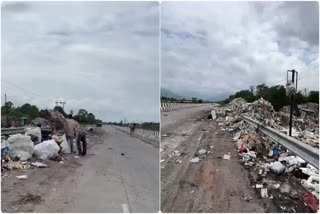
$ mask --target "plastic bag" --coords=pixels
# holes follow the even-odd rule
[[[36,158],[43,160],[51,159],[56,157],[57,155],[58,157],[58,153],[60,149],[60,148],[56,142],[54,141],[56,140],[50,140],[46,141],[41,142],[43,143],[37,144],[34,148],[34,154]]]
[[[268,166],[272,171],[278,174],[279,174],[285,171],[286,167],[279,161],[275,161],[275,162],[270,163]]]
[[[9,156],[13,158],[17,158],[22,161],[23,161],[27,160],[31,158],[34,150],[34,144],[31,140],[30,136],[26,136],[21,134],[16,134],[10,136],[7,141],[6,140],[9,150]]]
[[[39,127],[28,127],[30,128],[26,128],[25,131],[25,135],[34,135],[38,137],[38,141],[41,142],[41,128]]]
[[[71,153],[69,144],[66,138],[66,135],[63,135],[62,137],[63,141],[60,146],[62,147],[62,153],[68,154]],[[71,143],[73,143],[72,141]]]

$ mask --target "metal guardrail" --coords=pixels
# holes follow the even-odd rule
[[[257,121],[245,116],[243,116],[244,121],[260,131],[268,137],[274,141],[280,144],[315,167],[319,170],[319,149],[317,149],[298,140],[294,138],[284,134],[272,128],[263,126],[262,124]]]
[[[23,133],[25,132],[25,128],[1,128],[1,135],[10,135],[14,134]]]

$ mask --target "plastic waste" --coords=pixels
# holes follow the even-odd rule
[[[309,192],[305,194],[306,195],[300,197],[301,202],[302,201],[310,207],[313,212],[317,212],[317,211],[319,208],[319,206],[317,202],[317,198],[311,193]]]
[[[310,176],[307,180],[303,179],[301,181],[302,186],[308,190],[310,191],[314,191],[313,190],[319,193],[319,177],[317,176]]]
[[[71,150],[68,141],[67,143],[66,135],[63,135],[62,138],[63,141],[62,142],[60,145],[62,150],[60,151],[63,153],[67,154],[71,153]]]
[[[270,168],[274,173],[279,174],[285,171],[286,167],[280,162],[278,161],[276,161],[268,164],[268,168]]]
[[[17,158],[22,161],[24,161],[30,159],[32,156],[34,148],[34,144],[31,140],[30,136],[26,136],[21,134],[14,134],[16,135],[12,135],[8,138],[7,143],[9,150],[9,156],[13,159]]]
[[[33,166],[37,167],[38,168],[47,168],[48,166],[48,165],[43,163],[37,162],[31,162],[30,165]]]
[[[19,175],[21,176],[17,176],[15,177],[19,180],[27,180],[28,178],[28,176],[26,175]]]
[[[49,140],[47,141],[43,141],[42,143],[38,144],[34,147],[34,154],[36,158],[44,160],[50,159],[54,158],[58,156],[58,151],[59,153],[60,148],[56,142],[54,141],[56,140]]]
[[[268,197],[268,193],[267,188],[261,188],[261,197]]]
[[[25,129],[25,134],[26,136],[30,135],[34,135],[38,137],[38,142],[41,142],[41,128],[39,127],[30,127]]]

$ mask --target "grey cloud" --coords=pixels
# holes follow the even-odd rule
[[[256,85],[264,82],[270,85],[277,84],[285,84],[285,70],[293,68],[300,71],[302,78],[300,82],[300,89],[306,87],[310,90],[318,90],[318,42],[313,40],[314,32],[318,33],[318,27],[313,31],[306,27],[306,22],[315,23],[314,17],[318,17],[318,12],[311,8],[311,3],[306,2],[307,6],[293,5],[289,2],[285,3],[281,2],[163,2],[162,7],[162,35],[161,39],[162,49],[162,87],[169,89],[176,93],[187,95],[196,94],[200,97],[207,98],[218,97],[236,92],[237,90],[246,89],[251,85]],[[305,34],[291,33],[285,36],[284,25],[288,29],[295,29],[295,20],[300,20],[299,28],[296,32],[300,32],[305,30]],[[288,12],[284,11],[286,4],[290,5]],[[302,17],[303,13],[309,13],[308,17]]]
[[[2,3],[1,8],[3,12],[22,12],[27,10],[31,7],[30,6],[28,3],[24,2],[13,2],[5,1],[3,2]]]
[[[127,120],[153,121],[159,121],[159,106],[158,93],[159,87],[158,42],[159,38],[158,31],[158,3],[142,2],[31,2],[32,7],[22,14],[3,14],[2,25],[2,102],[4,91],[10,100],[19,105],[26,102],[33,103],[42,108],[52,108],[55,100],[61,97],[67,99],[66,110],[84,108],[93,113],[98,117],[107,121],[119,120],[126,116]],[[11,81],[28,91],[19,90],[16,86],[5,83]],[[29,93],[30,91],[38,94],[39,96]]]

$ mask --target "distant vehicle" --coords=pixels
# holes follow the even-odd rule
[[[102,123],[96,123],[97,128],[98,127],[102,127]]]

